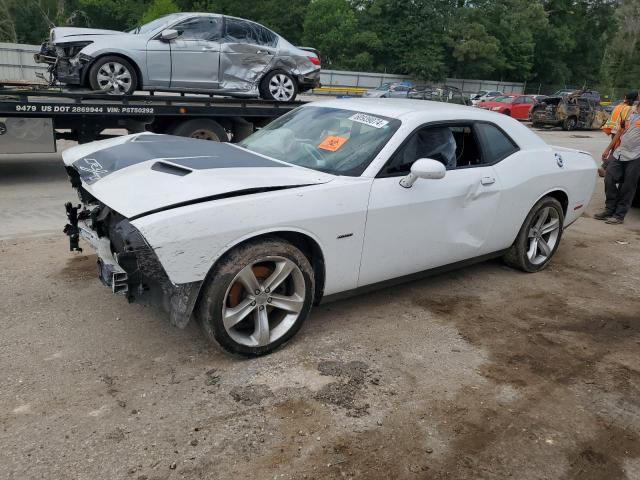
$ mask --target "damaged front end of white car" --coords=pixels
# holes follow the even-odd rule
[[[156,253],[166,243],[171,243],[172,232],[163,228],[163,238],[147,238],[135,224],[142,218],[148,225],[152,216],[186,206],[230,198],[315,184],[324,182],[321,175],[288,165],[225,143],[217,143],[164,135],[138,134],[78,146],[65,151],[62,156],[72,185],[77,191],[81,203],[66,203],[68,222],[64,229],[69,238],[70,251],[82,251],[80,239],[87,241],[97,253],[98,278],[116,294],[123,294],[130,302],[139,301],[162,306],[169,314],[171,323],[182,328],[191,318],[204,278],[188,282],[173,282]],[[178,250],[173,253],[174,258],[184,252]],[[289,172],[295,169],[298,175]]]

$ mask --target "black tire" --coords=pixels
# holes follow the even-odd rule
[[[507,110],[502,113],[506,114],[504,115],[511,116],[511,111],[509,110]]]
[[[101,86],[98,77],[98,73],[103,66],[109,63],[118,63],[127,69],[131,78],[128,88],[124,91],[119,93],[127,95],[131,94],[138,88],[139,80],[136,69],[134,67],[128,60],[118,56],[107,56],[100,58],[92,64],[88,74],[90,87],[93,90],[102,92],[105,91]]]
[[[297,333],[306,319],[313,304],[315,288],[314,283],[314,271],[309,261],[303,253],[289,242],[276,238],[267,238],[246,243],[234,249],[225,255],[210,274],[208,279],[203,287],[197,313],[204,331],[209,338],[216,341],[221,347],[231,353],[252,357],[270,353],[284,344]],[[296,265],[304,280],[304,289],[305,295],[302,307],[297,317],[285,333],[273,341],[263,346],[249,346],[239,342],[231,336],[223,324],[223,308],[228,302],[227,297],[235,283],[236,277],[244,268],[266,257],[275,257],[287,258]],[[255,308],[242,322],[255,322],[249,317],[256,313]]]
[[[218,123],[212,120],[204,118],[199,119],[194,119],[183,122],[180,122],[173,126],[170,133],[174,135],[212,141],[223,142],[228,141],[228,137],[223,127]]]
[[[266,74],[259,85],[259,92],[262,99],[274,101],[294,101],[298,93],[298,85],[296,80],[293,76],[286,72],[281,70],[275,70]],[[293,93],[290,97],[285,99],[281,98],[276,98],[269,89],[270,82],[278,75],[286,77],[291,84]]]
[[[565,119],[562,124],[562,129],[566,131],[574,131],[577,125],[577,119],[572,116]]]
[[[562,237],[564,220],[564,212],[562,206],[559,201],[552,197],[545,197],[536,203],[527,216],[519,232],[513,245],[510,249],[503,257],[504,262],[511,267],[530,273],[539,271],[545,268],[553,257],[560,243]],[[543,263],[537,264],[532,263],[527,254],[529,243],[529,232],[533,226],[533,221],[541,210],[548,207],[552,207],[556,212],[559,220],[559,230],[557,239],[549,256]]]
[[[536,122],[533,122],[532,125],[532,127],[541,129],[542,127],[543,129],[544,124]]]

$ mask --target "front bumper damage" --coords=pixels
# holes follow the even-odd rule
[[[161,306],[169,314],[171,323],[180,328],[184,328],[191,318],[198,296],[202,282],[195,282],[177,285],[170,281],[156,254],[138,230],[125,218],[104,205],[99,204],[90,209],[86,206],[67,203],[65,207],[69,222],[63,230],[69,236],[70,250],[82,251],[78,241],[83,238],[96,251],[99,280],[116,294],[125,295],[129,302],[138,302]]]
[[[44,42],[39,53],[34,54],[34,59],[36,63],[43,63],[48,65],[49,80],[52,84],[56,82],[73,85],[83,85],[85,78],[85,68],[94,58],[81,52],[81,51],[88,43],[86,42],[65,44],[63,45],[54,45],[49,42]]]

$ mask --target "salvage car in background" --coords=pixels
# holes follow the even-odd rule
[[[407,98],[410,92],[414,91],[412,84],[408,82],[393,82],[389,83],[384,83],[377,88],[368,90],[363,93],[363,97],[368,98]]]
[[[557,250],[564,229],[581,216],[594,191],[597,165],[588,153],[550,146],[516,120],[475,108],[416,100],[338,99],[308,104],[287,113],[236,145],[146,133],[125,136],[73,147],[62,153],[72,184],[78,191],[83,207],[68,206],[70,247],[77,250],[79,236],[89,241],[98,252],[100,279],[114,291],[124,293],[130,299],[159,298],[174,324],[183,328],[194,314],[199,317],[207,335],[229,351],[245,355],[265,355],[291,338],[300,328],[313,304],[335,295],[441,267],[502,256],[508,264],[530,273],[545,268]],[[100,308],[95,298],[86,308]]]
[[[537,103],[533,96],[527,95],[507,95],[505,96],[497,97],[492,100],[480,102],[477,107],[508,115],[519,120],[529,120],[532,107]]]
[[[458,104],[461,105],[470,105],[471,103],[464,95],[461,90],[456,87],[448,86],[439,87],[427,86],[416,87],[415,91],[410,91],[407,98]]]
[[[499,91],[489,91],[481,90],[475,94],[470,96],[470,100],[472,105],[474,106],[483,101],[488,101],[499,96],[505,95]]]
[[[547,97],[533,107],[531,111],[531,119],[533,126],[538,128],[545,127],[560,127],[564,130],[568,131],[578,129],[599,129],[605,124],[608,119],[608,114],[591,95],[582,95],[582,92],[578,91],[569,95],[559,97],[553,96]]]
[[[204,13],[178,13],[162,17],[128,32],[80,28],[55,28],[51,30],[50,38],[35,56],[37,62],[49,64],[52,80],[69,85],[86,86],[96,91],[119,94],[130,94],[136,90],[164,90],[197,91],[237,96],[250,96],[279,101],[291,101],[300,93],[319,85],[320,59],[314,50],[295,47],[277,34],[257,23],[234,17]]]

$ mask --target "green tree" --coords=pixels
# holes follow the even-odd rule
[[[355,10],[346,0],[315,0],[308,7],[304,23],[304,33],[303,42],[319,50],[324,64],[330,68],[349,69],[372,69],[374,52],[379,48],[381,44],[376,33],[360,28]]]
[[[160,17],[168,14],[175,13],[180,11],[179,7],[171,0],[154,0],[147,8],[144,12],[141,19],[140,23],[143,24],[150,22]]]
[[[17,35],[14,20],[12,16],[10,16],[9,8],[7,4],[6,0],[0,0],[0,41],[7,42],[17,42]]]

